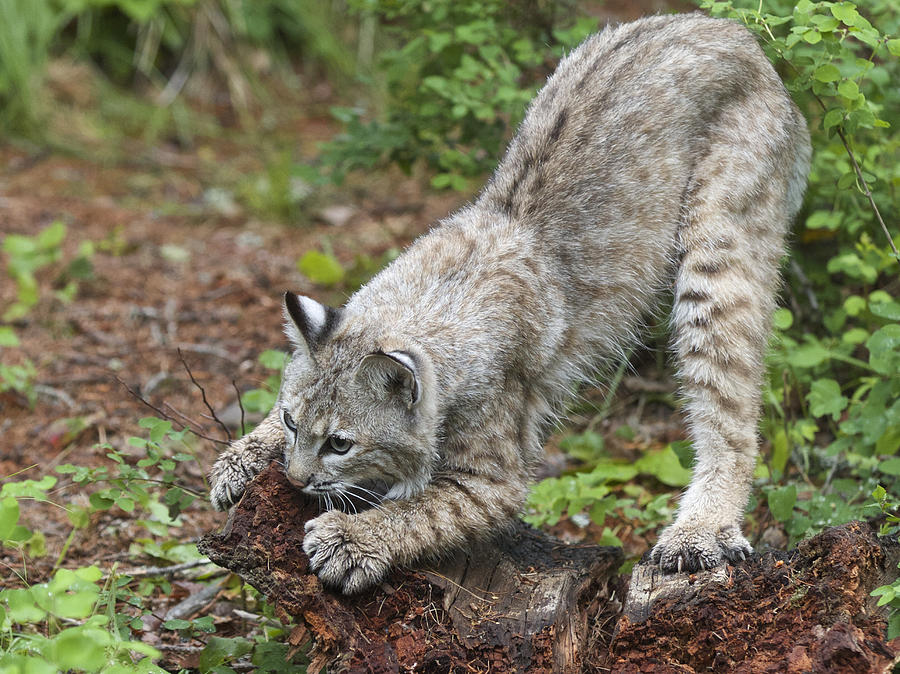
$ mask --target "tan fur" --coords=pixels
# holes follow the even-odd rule
[[[308,523],[304,546],[323,581],[351,593],[378,583],[389,569],[493,533],[519,511],[540,456],[547,426],[581,381],[589,380],[607,362],[621,357],[663,295],[674,293],[673,336],[697,464],[674,525],[663,532],[652,556],[667,570],[693,570],[740,558],[751,549],[739,531],[757,451],[759,391],[784,235],[801,202],[810,151],[806,124],[751,35],[735,23],[693,15],[651,17],[595,34],[565,58],[534,101],[497,171],[476,202],[439,223],[337,311],[289,294],[286,299],[287,329],[295,348],[275,410],[257,430],[225,452],[213,468],[213,504],[227,508],[269,458],[284,458],[287,475],[303,489],[347,510],[332,509]],[[330,438],[354,443],[345,454],[333,452]],[[378,505],[356,514],[351,495]]]

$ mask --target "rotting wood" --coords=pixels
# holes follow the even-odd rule
[[[318,507],[289,485],[278,470],[271,466],[252,483],[241,502],[232,511],[223,532],[206,536],[199,546],[213,561],[237,573],[270,598],[280,616],[296,621],[291,643],[313,638],[311,673],[326,667],[329,672],[701,672],[889,672],[900,655],[900,640],[884,641],[886,621],[869,592],[897,577],[900,544],[877,537],[872,526],[857,522],[827,530],[790,552],[759,554],[742,564],[693,575],[661,575],[654,566],[636,566],[624,610],[618,602],[624,591],[625,578],[614,575],[621,562],[621,550],[594,546],[568,546],[520,523],[507,538],[461,552],[431,570],[397,570],[379,589],[351,598],[328,592],[310,572],[302,549],[303,523],[318,514]]]
[[[579,672],[589,627],[585,606],[603,596],[623,559],[620,548],[566,545],[519,522],[505,538],[461,551],[434,568],[418,571],[398,570],[377,590],[350,598],[327,591],[309,571],[302,548],[303,522],[319,513],[317,506],[292,487],[273,465],[252,482],[240,503],[232,509],[223,532],[205,537],[199,547],[215,562],[236,572],[273,601],[279,614],[301,623],[314,639],[311,673],[326,665],[329,672],[422,672],[467,671],[516,672],[544,671]]]
[[[864,674],[891,672],[900,655],[900,639],[885,641],[886,620],[870,591],[897,578],[900,547],[896,540],[878,538],[871,524],[853,522],[827,530],[801,543],[796,550],[758,555],[738,566],[725,566],[701,574],[664,576],[653,566],[638,566],[634,570],[628,596],[611,648],[608,670],[624,674],[640,672],[796,672]]]

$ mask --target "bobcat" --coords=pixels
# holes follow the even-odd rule
[[[662,296],[674,292],[671,324],[696,467],[674,523],[662,532],[650,558],[668,572],[693,571],[744,558],[752,549],[740,530],[756,458],[759,389],[785,234],[802,201],[810,155],[807,125],[751,34],[734,22],[692,15],[650,17],[594,34],[564,59],[531,104],[502,162],[475,202],[446,218],[337,309],[288,292],[284,297],[285,330],[293,347],[276,406],[256,430],[227,449],[213,466],[211,499],[217,509],[226,509],[240,497],[248,481],[273,459],[282,459],[287,477],[306,493],[324,497],[328,510],[306,524],[304,547],[320,580],[349,594],[380,582],[392,567],[439,554],[501,529],[521,508],[549,426],[581,381],[589,380],[612,359],[621,358]],[[376,506],[356,513],[350,497]]]

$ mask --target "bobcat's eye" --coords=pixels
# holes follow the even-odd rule
[[[287,410],[282,409],[282,420],[287,429],[295,435],[297,431],[297,427],[295,422]]]
[[[354,443],[348,439],[333,435],[328,437],[323,445],[322,449],[339,455],[346,454],[352,447]]]

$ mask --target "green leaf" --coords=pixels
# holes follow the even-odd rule
[[[843,23],[848,26],[855,26],[860,18],[855,5],[848,2],[844,2],[837,4],[832,4],[830,8],[832,15]]]
[[[635,463],[623,463],[609,460],[599,462],[591,472],[591,475],[598,477],[605,481],[620,482],[625,482],[631,480],[638,474],[639,470]]]
[[[802,36],[803,40],[810,44],[815,44],[819,43],[822,39],[821,33],[815,29],[809,29],[804,32]]]
[[[269,349],[264,351],[259,355],[258,359],[261,365],[266,368],[272,370],[281,371],[289,355],[281,351]]]
[[[168,432],[172,430],[172,425],[171,421],[161,419],[154,417],[146,417],[139,420],[139,426],[150,430],[149,438],[152,442],[159,443]]]
[[[900,457],[895,457],[883,461],[879,464],[878,469],[881,473],[894,476],[900,476]]]
[[[810,19],[813,24],[821,31],[828,32],[835,30],[839,26],[839,22],[835,18],[822,15],[813,15]]]
[[[861,344],[870,336],[868,331],[862,328],[851,328],[842,335],[841,341],[848,344],[852,344],[856,345]]]
[[[21,344],[12,327],[6,326],[0,326],[0,347],[17,347]]]
[[[845,80],[839,84],[837,88],[840,95],[846,98],[855,100],[859,94],[859,87],[853,80]]]
[[[795,484],[790,484],[782,487],[770,490],[767,495],[768,504],[770,511],[777,521],[782,522],[786,522],[791,518],[797,498],[797,489]]]
[[[796,348],[788,354],[787,361],[791,366],[802,368],[809,368],[814,367],[820,364],[830,357],[830,352],[818,343],[811,343]]]
[[[846,189],[852,186],[856,183],[856,174],[852,171],[846,171],[839,179],[837,185],[839,189]]]
[[[690,482],[691,470],[684,468],[674,450],[670,446],[664,449],[645,453],[642,457],[635,461],[634,465],[640,472],[652,475],[661,482],[669,486],[678,487],[686,486]]]
[[[827,130],[828,129],[839,125],[843,122],[844,110],[836,108],[828,111],[823,119],[823,128]]]
[[[869,363],[878,373],[894,376],[900,372],[900,324],[891,324],[882,327],[867,340],[866,345],[869,351]]]
[[[22,624],[37,622],[44,619],[46,612],[37,605],[31,589],[11,589],[0,592],[0,598],[5,598],[9,608],[8,614],[11,621]]]
[[[584,433],[576,435],[569,435],[563,438],[560,444],[560,448],[572,457],[588,462],[592,462],[597,460],[602,455],[604,447],[604,439],[602,435],[592,431],[585,431]]]
[[[814,72],[814,78],[819,81],[824,82],[829,82],[836,81],[841,79],[841,74],[837,67],[829,63],[819,66]]]
[[[895,611],[891,616],[889,620],[887,633],[886,637],[888,640],[892,640],[900,636],[900,611]]]
[[[18,502],[14,497],[6,497],[0,504],[0,542],[7,541],[12,534],[17,524],[20,513]]]
[[[793,325],[793,316],[791,310],[784,308],[779,308],[774,312],[773,323],[776,328],[782,330],[787,330]]]
[[[689,470],[693,468],[695,454],[693,446],[690,441],[676,441],[669,444],[669,446],[676,455],[678,457],[679,463],[682,467]]]
[[[181,619],[170,619],[165,621],[162,625],[165,629],[174,630],[182,630],[189,629],[192,624],[190,621]]]
[[[297,264],[298,270],[314,283],[324,286],[332,286],[341,282],[345,274],[344,270],[338,261],[331,255],[325,254],[311,249],[301,257]]]
[[[838,382],[832,379],[817,379],[812,383],[810,392],[807,397],[810,404],[810,411],[814,416],[819,417],[830,414],[836,422],[849,402],[848,398],[842,395]]]
[[[111,633],[95,627],[80,626],[64,630],[54,637],[48,645],[47,654],[49,658],[58,665],[63,671],[73,669],[81,671],[97,671],[107,663],[106,648],[112,641]]]
[[[866,300],[858,295],[852,295],[847,297],[843,305],[844,309],[849,316],[858,316],[866,307]]]
[[[875,446],[875,453],[881,455],[894,455],[900,448],[900,425],[892,425],[886,429],[884,433],[877,439]]]
[[[200,672],[208,672],[213,668],[226,662],[240,657],[250,652],[253,645],[250,640],[242,638],[225,638],[212,636],[207,642],[206,646],[200,655],[198,664]]]
[[[900,302],[891,300],[891,301],[870,302],[870,310],[874,315],[893,321],[900,321]]]
[[[52,250],[58,248],[66,237],[66,227],[62,222],[56,221],[47,227],[38,234],[35,241],[39,248],[45,250]]]
[[[900,57],[900,38],[896,39],[891,39],[887,41],[887,47],[889,51],[892,55]]]

